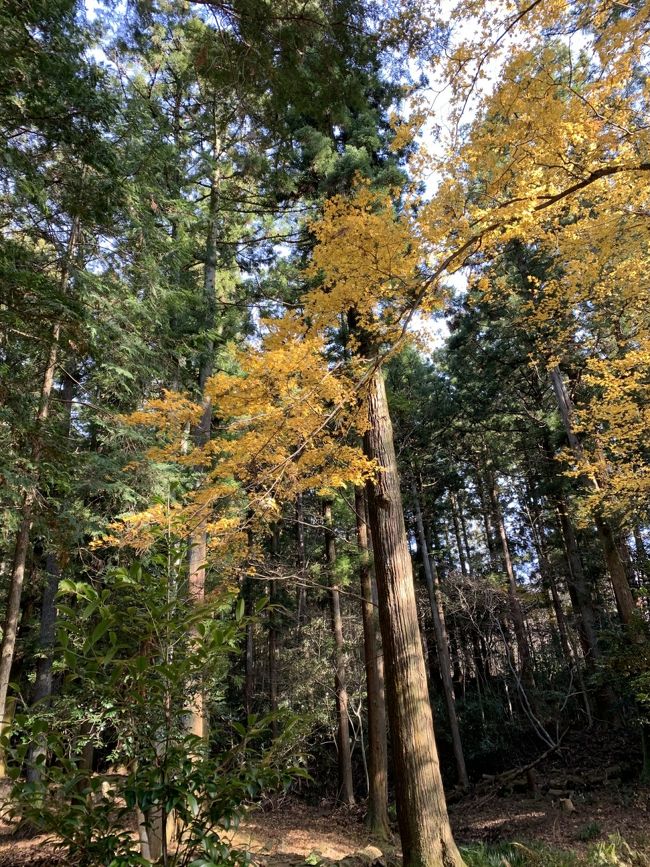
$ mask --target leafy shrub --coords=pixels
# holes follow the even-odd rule
[[[298,721],[286,717],[280,738],[270,740],[271,717],[251,717],[244,723],[226,719],[219,725],[218,710],[228,672],[228,657],[239,650],[246,625],[241,602],[231,590],[213,594],[210,601],[198,606],[189,602],[180,574],[169,574],[169,564],[187,561],[177,550],[174,558],[154,556],[148,563],[113,570],[101,588],[82,582],[62,582],[59,612],[59,652],[55,664],[64,686],[50,704],[17,716],[12,733],[4,736],[14,775],[13,812],[40,831],[54,833],[67,852],[70,864],[130,867],[161,858],[168,867],[214,867],[245,856],[230,851],[222,833],[237,824],[244,804],[270,788],[285,786],[303,771],[292,763],[292,737]],[[199,696],[211,719],[209,740],[190,733],[188,723]],[[84,759],[90,746],[95,750],[95,772]],[[31,767],[30,783],[20,777],[26,767]]]

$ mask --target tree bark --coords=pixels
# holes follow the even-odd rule
[[[402,846],[404,867],[459,867],[463,862],[453,838],[449,822],[439,765],[419,629],[411,560],[404,522],[403,510],[393,437],[382,371],[377,367],[369,379],[367,401],[368,427],[364,435],[364,450],[367,457],[376,462],[378,470],[375,480],[368,483],[369,510],[379,602],[380,623],[385,666],[388,710],[395,774],[398,820]]]
[[[336,547],[332,519],[332,501],[325,499],[323,503],[323,516],[325,528],[325,559],[329,575],[330,590],[329,594],[331,622],[335,645],[335,688],[337,719],[338,769],[339,773],[339,798],[343,803],[351,806],[355,803],[353,781],[349,727],[348,696],[346,684],[345,655],[339,590],[335,583],[333,571],[336,563]]]
[[[364,641],[364,653],[367,695],[368,739],[369,743],[368,766],[369,785],[367,823],[372,834],[381,841],[390,837],[388,814],[388,789],[387,738],[383,659],[380,646],[378,616],[373,600],[373,594],[366,495],[362,488],[355,487],[355,508],[358,546],[359,550],[359,575],[361,588]]]
[[[416,482],[412,479],[411,490],[426,582],[432,614],[440,671],[447,710],[459,783],[466,789],[469,785],[455,703],[455,699],[443,602],[435,562],[430,558]]]

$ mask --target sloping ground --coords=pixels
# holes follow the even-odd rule
[[[470,797],[451,808],[450,815],[457,840],[462,843],[517,841],[525,843],[540,843],[552,848],[583,852],[594,842],[607,840],[611,835],[619,834],[630,843],[650,852],[650,789],[617,788],[613,786],[608,790],[600,790],[597,796],[574,794],[571,799],[572,810],[567,809],[563,799],[546,795],[535,798],[518,795],[475,800]]]

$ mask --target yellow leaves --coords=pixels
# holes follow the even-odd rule
[[[201,406],[184,395],[170,390],[164,390],[161,398],[150,400],[143,409],[121,418],[124,423],[131,426],[141,425],[154,428],[161,435],[158,444],[147,451],[147,458],[157,462],[178,461],[191,465],[197,457],[190,456],[191,447],[189,434],[192,426],[199,423],[203,410]]]
[[[136,411],[123,418],[126,423],[132,425],[146,425],[154,427],[161,431],[174,433],[190,424],[196,424],[200,420],[202,411],[201,406],[180,393],[164,389],[162,398],[149,400],[145,409],[140,411]]]
[[[602,481],[600,495],[596,498],[606,511],[625,512],[641,520],[647,519],[650,500],[650,465],[648,461],[647,433],[650,428],[650,333],[646,332],[640,343],[620,357],[611,359],[593,358],[589,360],[584,381],[592,390],[595,398],[579,409],[576,415],[587,445],[584,461],[585,469],[598,475]]]
[[[162,443],[149,451],[151,457],[202,470],[198,485],[167,513],[161,505],[124,518],[112,527],[111,541],[143,549],[152,544],[163,526],[179,536],[189,536],[200,527],[208,533],[211,555],[234,563],[247,555],[247,525],[268,526],[281,518],[283,505],[305,491],[323,487],[335,489],[350,484],[363,484],[374,469],[358,448],[344,442],[361,419],[353,365],[349,370],[329,360],[324,330],[307,327],[290,312],[284,318],[262,322],[265,335],[261,345],[231,350],[233,374],[220,372],[206,382],[204,398],[211,404],[215,418],[212,439],[200,446],[189,441],[189,427],[198,421],[204,408],[171,391],[130,417],[129,422],[151,426],[161,431]]]
[[[359,183],[352,196],[335,196],[325,203],[322,217],[311,224],[311,230],[317,240],[308,274],[322,281],[321,287],[310,292],[305,299],[306,314],[318,330],[333,325],[341,314],[354,309],[360,323],[366,330],[380,334],[386,340],[399,334],[397,325],[401,313],[414,298],[425,253],[421,239],[417,237],[415,223],[404,216],[398,219],[390,196],[376,194],[365,184]]]
[[[389,120],[394,136],[390,144],[390,149],[393,153],[397,153],[413,143],[428,119],[424,111],[417,111],[412,113],[407,121],[399,117],[396,112],[392,113]]]
[[[95,547],[102,545],[112,545],[120,547],[130,547],[139,552],[145,551],[152,546],[163,532],[178,532],[183,520],[182,509],[179,504],[171,503],[166,504],[157,503],[145,510],[137,513],[125,514],[109,525],[109,533],[97,540]]]

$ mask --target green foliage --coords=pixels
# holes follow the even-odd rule
[[[493,845],[478,844],[460,848],[467,867],[544,867],[647,867],[649,859],[643,852],[634,848],[619,835],[610,835],[609,840],[592,845],[584,855],[577,852],[558,850],[545,846],[506,842]]]
[[[13,733],[4,737],[16,783],[13,793],[13,810],[38,830],[55,833],[76,864],[130,865],[143,863],[129,826],[134,810],[147,830],[173,817],[176,838],[167,863],[175,865],[221,864],[234,857],[222,839],[223,831],[237,824],[244,803],[258,797],[266,789],[286,786],[302,770],[291,763],[293,721],[287,717],[279,741],[270,744],[271,717],[252,716],[243,724],[219,715],[230,655],[238,650],[248,621],[230,593],[215,594],[214,600],[199,607],[188,602],[184,576],[185,548],[174,546],[167,552],[110,572],[102,586],[63,580],[60,591],[59,648],[54,666],[63,680],[62,690],[50,704],[16,716]],[[209,741],[189,732],[188,722],[199,694],[213,715]],[[95,750],[97,771],[92,771],[83,759],[91,745]],[[17,778],[25,766],[29,772],[27,783]]]
[[[583,842],[587,842],[593,840],[601,834],[601,828],[598,822],[594,820],[590,820],[581,827],[578,832],[578,839]]]

